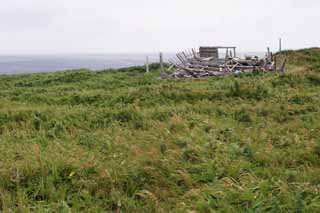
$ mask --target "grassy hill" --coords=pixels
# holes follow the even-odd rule
[[[281,61],[284,57],[287,57],[288,61],[287,70],[288,70],[292,72],[311,71],[319,71],[320,69],[320,48],[311,48],[307,49],[303,49],[295,51],[291,50],[284,51],[280,54],[278,53],[277,55]]]
[[[296,72],[283,74],[261,73],[226,77],[191,80],[157,80],[158,70],[145,74],[142,68],[122,69],[121,71],[93,72],[85,70],[40,74],[16,75],[0,75],[0,211],[50,211],[66,212],[70,211],[151,212],[266,212],[317,212],[320,208],[320,92],[319,49],[295,51],[290,51],[283,53],[290,57],[288,68],[306,67],[306,61],[311,62],[311,72]]]

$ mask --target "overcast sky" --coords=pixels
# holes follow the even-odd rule
[[[236,45],[242,51],[264,51],[266,46],[270,46],[274,51],[277,47],[277,41],[279,37],[283,38],[285,48],[299,48],[315,46],[320,46],[320,0],[178,0],[44,0],[1,0],[0,11],[0,54],[53,53],[121,53],[144,52],[156,52],[160,51],[171,52],[206,45]]]

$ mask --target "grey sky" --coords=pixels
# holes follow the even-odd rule
[[[124,53],[137,52],[176,51],[204,45],[237,45],[241,51],[263,51],[267,45],[276,50],[278,37],[284,38],[284,48],[298,48],[314,46],[320,46],[320,0],[314,0],[179,0],[77,0],[1,0],[0,11],[0,54],[33,53]]]

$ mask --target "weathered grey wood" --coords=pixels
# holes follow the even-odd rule
[[[179,53],[175,55],[177,56],[177,57],[181,63],[185,65],[187,62]]]
[[[191,58],[195,57],[193,55],[193,54],[192,50],[188,50],[188,53]]]
[[[149,57],[147,55],[146,60],[146,72],[149,73]]]
[[[197,54],[195,50],[192,48],[193,57],[196,58],[197,58]]]
[[[181,57],[179,58],[181,58],[185,61],[187,61],[187,57],[186,59],[185,55],[181,52],[177,54]]]
[[[226,59],[221,59],[214,57],[206,57],[212,53],[209,46],[208,53],[206,49],[203,50],[203,57],[199,56],[197,52],[193,49],[181,52],[176,55],[177,59],[172,62],[169,62],[173,65],[169,68],[175,68],[173,72],[170,76],[173,78],[197,78],[209,76],[222,76],[234,74],[234,70],[238,70],[244,73],[252,72],[257,69],[261,69],[265,71],[272,71],[276,69],[275,60],[275,56],[273,56],[269,47],[267,50],[268,52],[264,58],[252,57],[240,58],[242,59],[236,57],[236,47],[223,47],[226,51]],[[279,70],[285,70],[283,68]]]
[[[279,53],[282,52],[282,38],[279,38]]]
[[[203,58],[213,57],[214,58],[219,58],[219,55],[218,48],[214,47],[200,47],[199,49],[200,57]]]
[[[185,58],[188,62],[188,58],[189,58],[184,51],[183,53],[182,51],[182,54]]]
[[[168,71],[171,71],[174,67],[176,65],[172,64],[168,69]]]
[[[161,73],[164,73],[164,69],[163,58],[163,54],[161,51],[160,56],[160,65]]]
[[[285,58],[280,68],[280,72],[284,72],[285,70],[285,66],[287,62],[287,58]]]

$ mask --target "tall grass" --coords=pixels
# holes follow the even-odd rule
[[[156,80],[160,73],[155,69],[146,75],[141,67],[131,70],[91,72],[86,70],[39,74],[0,76],[0,210],[4,212],[14,211],[65,212],[71,211],[112,212],[254,212],[317,212],[320,208],[319,186],[320,166],[320,120],[319,72],[307,73],[245,75],[195,80]]]

